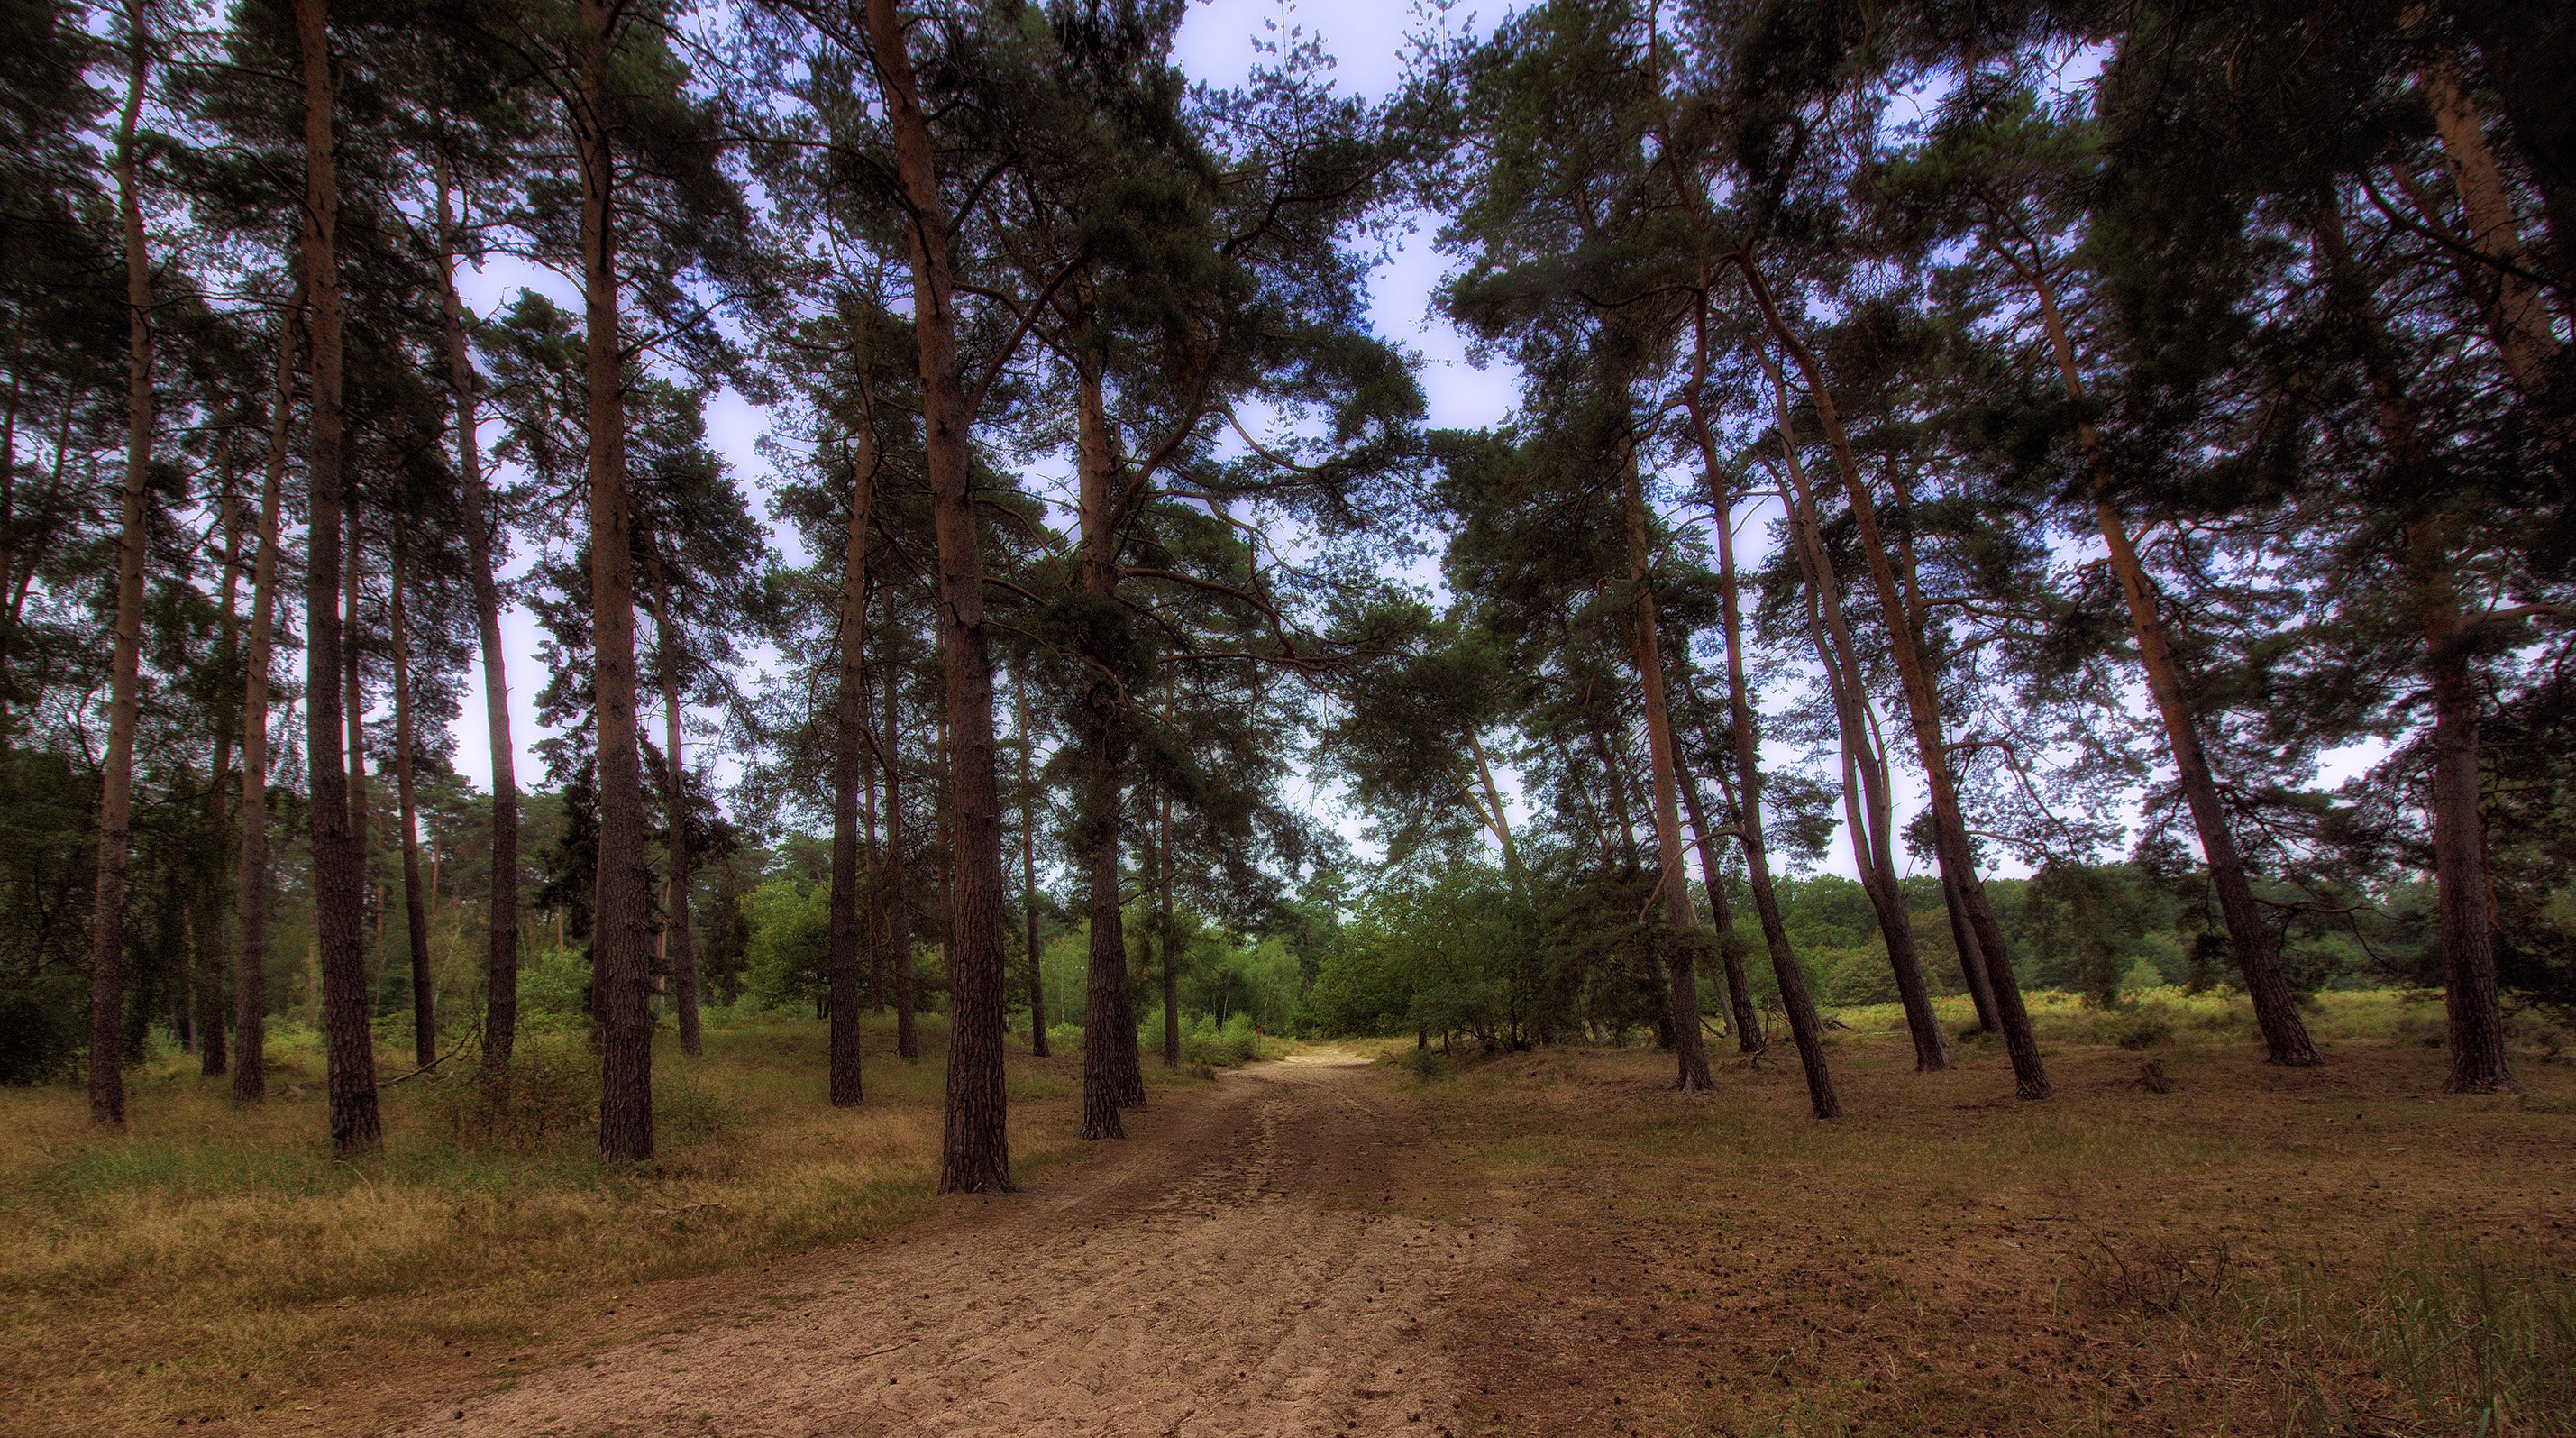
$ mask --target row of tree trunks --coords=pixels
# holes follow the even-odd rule
[[[1987,965],[2020,1097],[2044,1100],[2051,1090],[2010,960],[2002,929],[1975,870],[1973,846],[1961,810],[1942,725],[1938,691],[1914,629],[1874,506],[1816,356],[1782,317],[1750,252],[1739,248],[1733,257],[1769,333],[1796,363],[1848,497],[1864,555],[1886,614],[1890,648],[1907,704],[1933,816],[1937,850],[1945,872],[1954,877],[1962,903]]]
[[[456,285],[459,242],[448,168],[442,159],[438,168],[441,309],[449,381],[455,413],[461,518],[480,646],[492,782],[489,885],[486,937],[486,993],[482,1053],[486,1066],[506,1065],[515,1048],[520,897],[519,808],[494,544],[495,531],[487,478],[480,461],[477,410],[479,381],[470,358],[462,304]]]
[[[1658,862],[1658,889],[1666,928],[1665,944],[1669,984],[1668,999],[1677,1068],[1676,1087],[1689,1092],[1714,1088],[1702,1034],[1694,958],[1699,926],[1688,893],[1678,796],[1677,763],[1651,573],[1651,550],[1640,476],[1632,443],[1624,457],[1622,486],[1630,590],[1632,659],[1640,680],[1648,742]]]
[[[330,60],[327,0],[295,0],[304,93],[307,178],[302,237],[304,284],[310,307],[308,518],[306,578],[306,742],[310,802],[316,961],[320,971],[330,1132],[336,1149],[344,1153],[374,1149],[382,1140],[360,927],[364,880],[362,849],[353,827],[342,723],[341,529],[344,489],[342,300],[336,246],[339,201],[333,147],[336,95]]]
[[[268,820],[266,794],[268,766],[269,670],[272,656],[281,506],[294,395],[296,327],[305,293],[300,283],[294,299],[278,315],[279,335],[260,503],[259,530],[252,574],[250,623],[239,718],[241,726],[240,826],[235,888],[234,1070],[232,1092],[236,1103],[255,1103],[264,1100],[265,973],[269,917]]]
[[[1004,1057],[1004,904],[992,680],[979,542],[971,494],[968,443],[971,420],[959,370],[947,220],[932,142],[895,0],[866,0],[869,36],[894,143],[910,244],[925,420],[925,453],[937,556],[936,610],[949,738],[948,808],[957,866],[948,911],[951,1031],[940,1190],[944,1192],[998,1192],[1010,1190]]]
[[[1792,436],[1792,414],[1783,378],[1765,354],[1761,360],[1773,393],[1787,484],[1786,499],[1795,548],[1808,594],[1811,637],[1826,678],[1843,756],[1844,792],[1855,862],[1887,950],[1915,1051],[1917,1071],[1940,1071],[1950,1067],[1946,1040],[1934,1010],[1912,931],[1911,917],[1894,864],[1892,795],[1864,677],[1830,556],[1823,543],[1816,510]]]
[[[834,787],[831,889],[827,950],[830,1102],[837,1107],[855,1106],[863,1101],[860,1019],[860,891],[863,884],[858,811],[867,744],[868,681],[866,673],[867,549],[874,499],[876,456],[873,434],[863,426],[851,438],[848,455],[851,470],[846,531],[834,721]]]

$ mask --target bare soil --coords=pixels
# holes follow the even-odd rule
[[[969,1201],[891,1241],[774,1264],[751,1283],[699,1280],[640,1298],[656,1333],[420,1410],[388,1431],[422,1435],[945,1435],[1450,1433],[1458,1418],[1458,1382],[1440,1315],[1515,1255],[1514,1228],[1430,1197],[1417,1106],[1358,1056],[1322,1053],[1234,1073],[1130,1115],[1130,1140],[1057,1181],[1007,1198]]]

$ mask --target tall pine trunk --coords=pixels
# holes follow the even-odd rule
[[[1988,969],[2020,1097],[2039,1101],[2052,1092],[2010,960],[2008,945],[1978,876],[1943,732],[1938,692],[1928,663],[1922,654],[1871,498],[1816,357],[1784,321],[1749,251],[1739,249],[1734,256],[1768,331],[1797,364],[1848,497],[1863,551],[1886,616],[1889,642],[1907,704],[1933,816],[1937,850],[1945,872],[1952,875]]]
[[[866,757],[868,692],[866,671],[867,547],[873,507],[876,455],[872,433],[863,426],[853,436],[848,514],[845,535],[834,717],[833,837],[827,960],[830,1103],[839,1108],[863,1102],[859,896],[863,883],[860,861],[859,804]]]
[[[882,904],[887,917],[889,980],[897,1017],[897,1055],[905,1063],[919,1060],[912,953],[910,895],[902,847],[900,749],[901,723],[897,664],[883,664],[886,678],[884,750],[886,813],[886,848],[883,871]],[[889,596],[889,629],[892,616]]]
[[[295,0],[304,93],[307,174],[302,243],[311,340],[306,589],[306,704],[316,960],[321,988],[330,1133],[342,1153],[375,1149],[382,1141],[361,937],[363,857],[353,824],[342,744],[341,514],[344,489],[342,299],[336,249],[338,194],[333,147],[335,89],[330,67],[327,0]]]
[[[580,0],[573,129],[583,188],[580,229],[586,325],[590,579],[594,702],[600,823],[594,897],[593,976],[602,1028],[601,1153],[610,1162],[641,1161],[653,1154],[649,980],[651,874],[646,842],[647,822],[636,718],[636,625],[632,523],[625,452],[624,362],[616,255],[611,50],[623,7],[606,0]]]
[[[700,971],[691,923],[689,886],[691,866],[686,818],[688,807],[684,720],[685,696],[680,674],[685,654],[677,631],[668,573],[656,567],[656,635],[660,651],[658,667],[665,724],[665,801],[669,874],[666,881],[665,928],[680,1046],[684,1055],[695,1057],[703,1053],[699,1005]]]
[[[2329,205],[2316,233],[2332,296],[2359,331],[2361,357],[2374,405],[2373,418],[2399,488],[2418,505],[2404,525],[2403,563],[2424,649],[2421,660],[2433,709],[2433,769],[2429,807],[2443,959],[2450,1066],[2445,1091],[2477,1093],[2513,1090],[2500,1003],[2480,791],[2480,693],[2471,659],[2472,624],[2464,615],[2451,518],[2438,509],[2438,492],[2415,410],[2389,348],[2384,321],[2345,242],[2339,210]]]
[[[1181,1053],[1181,1027],[1179,1009],[1179,977],[1173,901],[1172,833],[1169,792],[1160,792],[1155,865],[1159,893],[1156,931],[1162,980],[1164,1009],[1163,1059],[1166,1067],[1178,1067]]]
[[[360,485],[344,477],[343,502],[345,515],[342,654],[343,707],[351,825],[360,879],[361,966],[368,962],[366,920],[373,916],[381,939],[382,908],[377,895],[372,851],[366,738],[361,607],[363,594],[363,538]],[[383,980],[383,961],[380,942],[373,960],[377,973],[370,992],[380,1000]]]
[[[456,414],[459,498],[481,654],[492,779],[492,808],[486,945],[486,992],[482,1055],[486,1066],[506,1065],[515,1049],[520,914],[519,807],[495,556],[497,537],[487,478],[480,460],[476,403],[478,383],[468,348],[464,311],[454,280],[458,249],[449,171],[442,157],[438,170],[441,308],[449,382]]]
[[[1125,696],[1103,653],[1089,653],[1077,719],[1078,771],[1081,783],[1075,845],[1085,864],[1088,926],[1082,1113],[1082,1133],[1088,1139],[1124,1137],[1121,1115],[1131,1089],[1141,1091],[1132,1008],[1126,998],[1127,954],[1119,896],[1122,784],[1126,755]],[[1103,624],[1115,622],[1115,476],[1101,386],[1101,359],[1088,350],[1077,357],[1079,585]]]
[[[294,395],[295,328],[305,295],[300,283],[295,299],[279,312],[279,339],[262,484],[257,550],[253,565],[250,624],[239,719],[241,726],[240,830],[235,889],[236,913],[233,1098],[241,1104],[264,1100],[266,969],[270,889],[267,801],[269,694],[282,497]]]
[[[868,27],[893,138],[910,239],[925,424],[925,453],[937,554],[937,620],[950,736],[948,797],[956,866],[948,920],[951,1026],[941,1192],[997,1192],[1010,1190],[1004,1064],[1003,884],[991,673],[979,542],[970,490],[967,406],[959,369],[946,218],[927,115],[922,107],[895,0],[867,0]]]
[[[407,947],[412,979],[416,1061],[422,1071],[438,1063],[435,995],[428,941],[428,900],[422,877],[418,836],[413,699],[410,690],[409,648],[405,589],[408,576],[398,519],[390,543],[391,564],[389,613],[396,729],[394,761],[396,772],[400,852],[404,891]]]
[[[1022,906],[1028,969],[1029,1001],[1032,1028],[1031,1049],[1033,1057],[1049,1057],[1037,890],[1035,882],[1034,863],[1038,792],[1033,779],[1034,738],[1030,729],[1022,675],[1016,666],[1012,674],[1014,726],[1018,742],[1021,803]]]
[[[1667,933],[1663,937],[1669,981],[1667,998],[1677,1064],[1676,1087],[1689,1092],[1713,1088],[1702,1032],[1694,956],[1698,920],[1689,899],[1679,807],[1676,748],[1671,722],[1651,573],[1651,551],[1641,481],[1632,444],[1624,465],[1623,498],[1631,607],[1631,654],[1641,685],[1649,749],[1658,858],[1658,886]]]
[[[91,924],[89,1094],[92,1123],[121,1128],[125,1122],[123,1058],[123,956],[134,742],[139,710],[141,619],[146,542],[145,490],[154,422],[150,271],[139,195],[137,128],[150,68],[140,0],[127,0],[128,89],[119,125],[114,167],[123,240],[128,321],[126,462],[122,490],[115,627],[111,651],[109,731],[100,787]]]
[[[192,979],[201,1074],[210,1077],[226,1075],[229,1068],[226,1026],[228,991],[222,888],[210,882],[200,891],[191,930],[198,957]],[[220,442],[219,524],[224,536],[218,634],[219,653],[227,665],[237,660],[239,643],[238,580],[243,554],[242,517],[236,495],[231,430],[227,428]],[[207,798],[207,828],[219,860],[230,852],[233,820],[227,793],[238,722],[228,699],[218,697],[215,705],[216,721]]]

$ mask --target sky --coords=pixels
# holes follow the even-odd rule
[[[1286,25],[1316,36],[1335,60],[1334,83],[1361,97],[1382,98],[1401,82],[1408,30],[1421,22],[1417,8],[1387,0],[1312,0],[1292,6],[1273,0],[1210,0],[1192,7],[1177,38],[1177,58],[1190,77],[1218,86],[1240,83],[1262,55],[1258,45]],[[1433,298],[1448,269],[1428,216],[1394,241],[1370,279],[1370,317],[1379,333],[1416,354],[1432,427],[1467,428],[1493,424],[1509,414],[1517,398],[1517,378],[1506,364],[1482,369],[1470,360],[1464,335],[1437,314]],[[523,608],[504,618],[517,775],[523,790],[544,782],[533,746],[546,735],[536,722],[533,695],[542,682],[537,625]],[[769,425],[764,408],[728,390],[710,402],[709,439],[755,490],[755,510],[766,515],[772,470],[757,448]],[[525,285],[577,310],[580,296],[569,280],[513,262],[497,261],[459,280],[465,299],[478,313],[493,313]],[[473,667],[457,729],[456,768],[480,788],[490,786],[490,761],[480,665]],[[1364,817],[1339,810],[1329,781],[1296,784],[1291,797],[1314,807],[1368,855]],[[1758,564],[1769,547],[1765,524],[1739,519],[1739,545],[1748,564]],[[1855,873],[1847,839],[1838,832],[1821,870],[1847,875]],[[1920,802],[1920,785],[1898,765],[1899,812],[1910,813]],[[801,562],[801,548],[785,526],[773,525],[785,562]],[[1767,746],[1766,760],[1783,764],[1803,757],[1794,747]],[[1490,22],[1462,11],[1451,22],[1479,34]],[[1512,775],[1504,775],[1517,821],[1527,821]],[[716,756],[719,777],[738,767],[731,758]],[[1436,572],[1414,576],[1436,586]]]

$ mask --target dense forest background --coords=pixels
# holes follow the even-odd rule
[[[1838,1111],[1821,1034],[1840,1010],[1894,1005],[1925,1069],[1991,1033],[2028,1099],[2050,1093],[2025,990],[2116,1008],[2158,988],[2229,994],[2274,1062],[2315,1062],[2302,1006],[2328,988],[2442,989],[2455,1089],[2511,1085],[2510,1015],[2576,1006],[2576,696],[2567,679],[2576,461],[2576,115],[2562,92],[2576,24],[2541,4],[1532,4],[1479,32],[1432,8],[1395,94],[1352,98],[1311,36],[1284,22],[1242,86],[1191,84],[1170,57],[1181,6],[1142,0],[947,5],[428,0],[366,6],[24,0],[0,13],[0,364],[0,1079],[89,1078],[95,1114],[122,1121],[121,1066],[175,1047],[258,1100],[263,1046],[311,1029],[330,1057],[334,1140],[371,1144],[379,1070],[506,1069],[522,1032],[575,1032],[597,1047],[608,1156],[651,1152],[650,1050],[747,1008],[828,1018],[833,1102],[862,1101],[861,1012],[948,1026],[951,1186],[1002,1187],[1000,1042],[1082,1047],[1086,1135],[1116,1134],[1141,1057],[1259,1030],[1514,1048],[1580,1037],[1658,1042],[1700,1088],[1712,1043],[1795,1045],[1818,1117]],[[1507,421],[1475,432],[1428,427],[1416,356],[1370,326],[1372,256],[1423,227],[1452,264],[1437,302],[1520,392]],[[707,429],[721,394],[764,407],[763,486]],[[514,265],[557,278],[477,314],[458,278]],[[481,708],[491,784],[460,777],[459,717]],[[538,772],[520,773],[511,688],[538,697]],[[503,614],[542,624],[538,672],[508,663]]]

